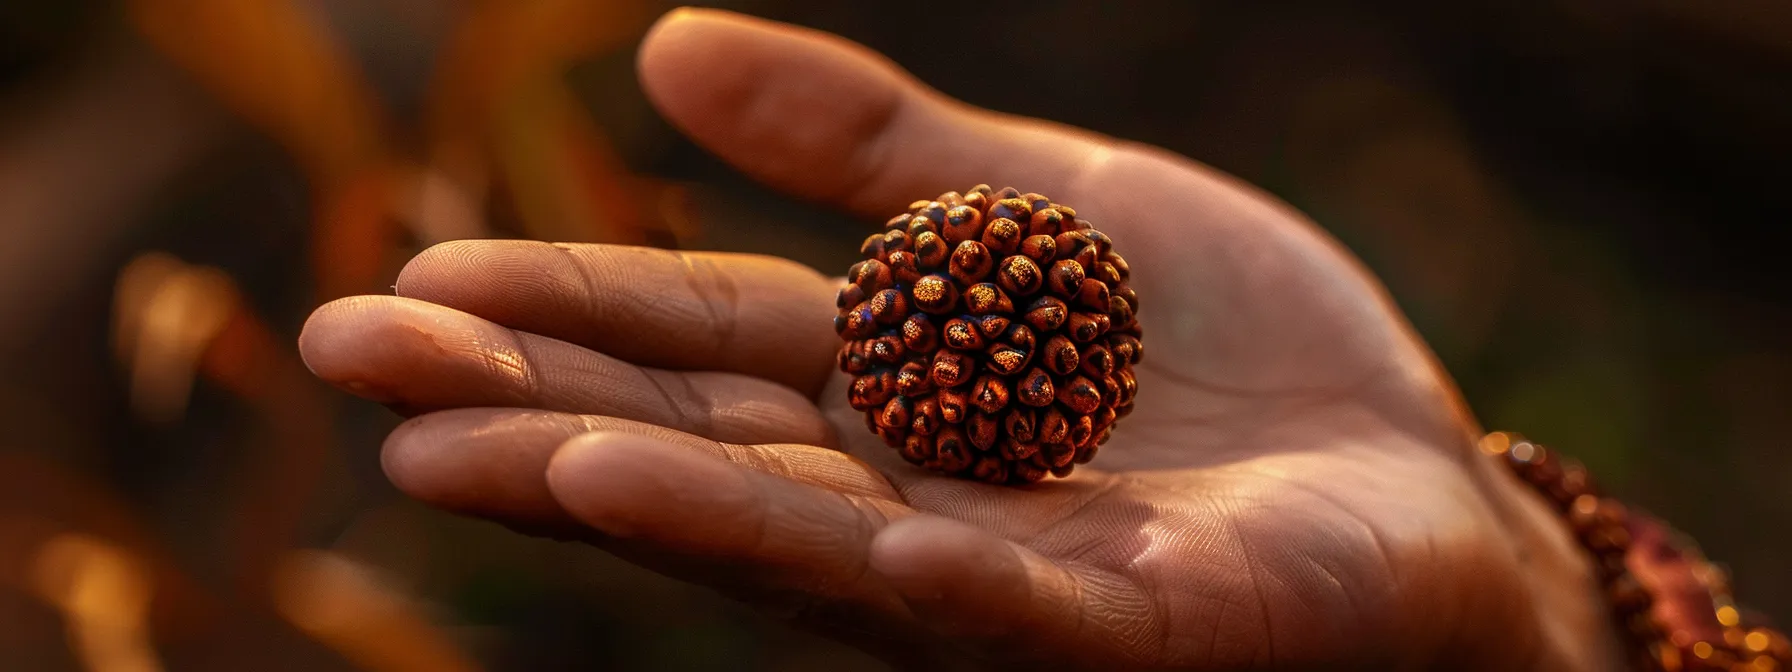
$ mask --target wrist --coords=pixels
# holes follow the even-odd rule
[[[1520,482],[1536,496],[1514,498],[1511,516],[1527,529],[1540,507],[1563,523],[1557,529],[1570,531],[1593,580],[1594,598],[1582,604],[1604,604],[1609,634],[1579,650],[1557,648],[1555,634],[1541,636],[1542,651],[1569,656],[1558,661],[1600,667],[1631,662],[1639,669],[1668,671],[1779,670],[1792,665],[1792,640],[1734,606],[1724,572],[1704,559],[1695,545],[1674,533],[1664,522],[1628,511],[1621,503],[1600,494],[1583,467],[1515,434],[1495,433],[1482,439],[1479,447],[1511,470],[1495,481],[1506,487]],[[1536,593],[1540,629],[1587,632],[1585,615],[1567,604]],[[1585,584],[1569,572],[1541,572],[1536,587],[1574,591]],[[1513,536],[1547,558],[1557,554],[1554,541],[1543,535],[1521,533]],[[1614,633],[1622,645],[1615,663],[1599,652],[1610,650]],[[1539,656],[1540,666],[1555,666],[1555,660]]]
[[[1534,670],[1628,670],[1623,636],[1612,614],[1604,587],[1603,572],[1597,567],[1595,557],[1584,548],[1550,501],[1498,464],[1488,460],[1496,506],[1504,507],[1504,517],[1515,555],[1519,560],[1522,585],[1531,606]]]

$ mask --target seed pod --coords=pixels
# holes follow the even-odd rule
[[[1068,298],[1076,296],[1085,277],[1084,267],[1071,260],[1062,260],[1053,263],[1047,278],[1047,285],[1051,292],[1061,297]]]
[[[1027,323],[1038,333],[1044,333],[1055,332],[1068,319],[1068,306],[1060,299],[1050,296],[1042,296],[1035,300],[1029,307],[1025,318]]]
[[[1055,242],[1051,236],[1043,235],[1033,235],[1022,240],[1019,249],[1020,253],[1043,267],[1050,266],[1053,262],[1056,252]]]
[[[968,288],[964,293],[965,306],[967,311],[975,315],[996,314],[1009,314],[1013,312],[1013,303],[1006,294],[993,283],[979,283]]]
[[[981,236],[982,230],[982,213],[968,205],[955,207],[945,212],[941,234],[948,245],[957,245],[963,242],[975,240]]]
[[[988,276],[993,267],[993,259],[987,247],[977,241],[965,241],[958,244],[949,261],[949,271],[952,279],[957,281],[962,286],[967,286],[980,282]]]
[[[935,275],[921,277],[910,291],[915,301],[916,307],[925,312],[938,315],[950,312],[957,303],[958,290],[948,279]]]
[[[1117,423],[1131,412],[1138,385],[1131,367],[1142,357],[1136,292],[1126,283],[1132,271],[1107,237],[1070,207],[1034,193],[980,186],[913,203],[859,245],[863,260],[853,265],[836,297],[835,329],[845,341],[836,364],[852,376],[847,402],[864,414],[867,428],[907,461],[933,471],[995,483],[1020,484],[1069,475],[1075,465],[1091,459]]]
[[[1037,407],[1042,407],[1050,404],[1056,397],[1055,387],[1049,375],[1042,369],[1034,368],[1022,378],[1015,392],[1020,402],[1028,406]]]
[[[1038,291],[1043,282],[1042,272],[1036,263],[1024,256],[1017,255],[1007,257],[998,273],[998,285],[1012,295],[1030,295]]]
[[[930,378],[938,386],[944,388],[956,387],[969,381],[974,369],[974,361],[965,354],[948,350],[939,350],[933,355],[930,370]]]
[[[908,316],[901,327],[903,342],[909,351],[923,354],[933,352],[938,346],[938,330],[928,315],[921,313],[914,313]]]
[[[1025,232],[1021,225],[1011,219],[999,217],[990,221],[986,226],[980,240],[985,247],[994,255],[1000,257],[1014,254],[1019,248],[1021,241],[1025,236]]]
[[[941,265],[945,263],[949,254],[949,249],[945,241],[938,235],[931,231],[924,231],[915,235],[914,252],[918,266],[925,271],[937,270]]]

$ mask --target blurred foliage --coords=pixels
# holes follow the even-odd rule
[[[0,294],[0,418],[15,428],[0,459],[0,648],[25,669],[877,669],[864,657],[595,552],[425,511],[395,495],[379,473],[375,447],[395,419],[313,383],[289,346],[298,324],[319,299],[383,289],[399,262],[431,241],[480,235],[623,242],[783,254],[831,271],[844,267],[862,230],[840,217],[756,188],[681,138],[653,115],[632,78],[631,48],[661,5],[643,0],[22,0],[0,8],[0,202],[0,279],[32,291]],[[1490,426],[1516,429],[1583,457],[1624,495],[1678,523],[1734,568],[1740,596],[1770,613],[1792,618],[1792,540],[1791,455],[1782,418],[1792,399],[1792,293],[1777,244],[1792,206],[1792,9],[1771,3],[1390,1],[1362,5],[1145,0],[1116,13],[1098,2],[862,3],[762,0],[728,6],[839,33],[878,49],[950,95],[1004,111],[1041,116],[1167,147],[1257,183],[1308,212],[1379,273]],[[911,27],[940,25],[943,19],[1041,39],[919,40]]]

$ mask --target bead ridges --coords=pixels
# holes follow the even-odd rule
[[[847,392],[853,408],[866,413],[867,427],[910,462],[938,472],[1000,484],[1035,483],[1050,474],[1061,477],[1093,458],[1118,419],[1130,412],[1137,387],[1132,367],[1142,357],[1137,296],[1129,285],[1130,269],[1105,235],[1070,208],[1038,194],[982,186],[916,202],[861,244],[862,260],[851,267],[837,301],[836,330],[846,342],[839,354],[839,367],[854,378]]]

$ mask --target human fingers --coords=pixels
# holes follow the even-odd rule
[[[936,634],[1000,663],[1120,669],[1144,665],[1162,652],[1151,649],[1163,640],[1163,628],[1149,596],[1138,584],[1110,572],[1062,563],[966,523],[940,517],[921,515],[898,520],[881,531],[871,545],[870,567],[885,577],[920,621],[934,629]]]
[[[718,10],[680,9],[659,20],[642,44],[637,65],[642,86],[663,115],[692,139],[762,182],[791,194],[885,216],[915,198],[988,181],[1004,181],[1022,189],[1043,191],[1064,186],[1080,169],[1104,157],[1109,141],[1086,131],[977,110],[948,99],[913,79],[884,57],[838,36]]]
[[[717,442],[658,426],[614,418],[515,408],[469,408],[428,413],[404,423],[387,438],[382,451],[382,466],[397,488],[428,504],[462,514],[487,518],[540,533],[557,535],[575,533],[584,527],[568,515],[549,491],[543,474],[558,447],[572,438],[593,431],[625,432],[650,437],[666,446],[705,453],[749,469],[852,496],[897,500],[896,494],[881,475],[866,464],[836,450],[797,444],[742,445]]]
[[[553,244],[525,241],[468,240],[437,244],[407,263],[396,283],[397,294],[461,310],[510,328],[566,341],[639,365],[669,369],[731,372],[777,382],[813,396],[821,387],[832,368],[839,340],[831,330],[836,284],[811,269],[791,261],[755,255],[664,251],[630,246]]]
[[[310,368],[320,377],[350,392],[411,412],[467,407],[517,407],[615,417],[658,425],[722,442],[833,444],[833,432],[813,403],[790,387],[759,378],[732,373],[669,371],[634,365],[560,340],[512,330],[447,307],[400,297],[366,296],[339,300],[321,307],[310,317],[300,338],[300,350]]]

